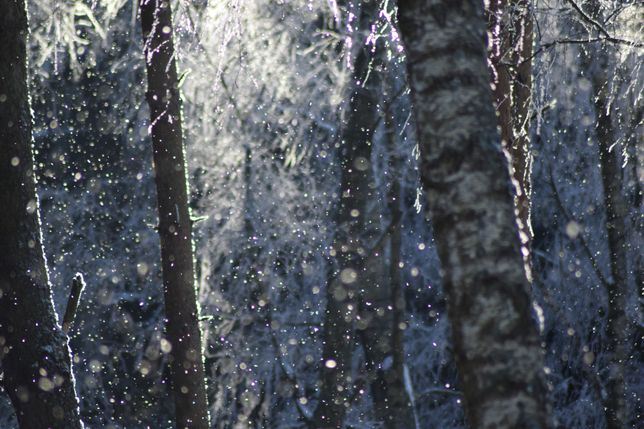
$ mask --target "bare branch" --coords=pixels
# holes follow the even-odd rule
[[[452,390],[444,388],[431,388],[427,390],[418,394],[417,400],[420,400],[422,397],[437,394],[447,395],[454,396],[462,396],[462,393],[460,391]]]
[[[615,8],[606,18],[603,22],[607,23],[614,19],[627,9],[631,7],[638,6],[640,6],[644,4],[644,2],[636,2],[628,4]]]
[[[582,19],[596,28],[599,32],[607,37],[611,37],[611,36],[601,23],[600,23],[587,14],[574,0],[566,0],[578,13],[582,18]]]
[[[584,44],[601,42],[605,42],[622,45],[625,45],[633,47],[644,47],[643,43],[612,37],[594,37],[596,38],[580,39],[562,39],[556,40],[542,44],[530,57],[520,62],[523,63],[531,60],[543,52],[558,45],[575,44]]]
[[[615,37],[610,34],[601,23],[594,19],[589,15],[573,0],[566,0],[578,13],[582,19],[591,25],[601,34],[605,36],[602,40],[609,41],[615,43],[620,43],[638,47],[642,47],[644,44],[632,41]]]

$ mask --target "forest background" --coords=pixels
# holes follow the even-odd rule
[[[193,218],[198,296],[201,310],[210,415],[215,428],[305,427],[320,397],[322,347],[330,286],[346,271],[338,269],[333,248],[334,239],[347,224],[337,215],[343,175],[351,168],[368,172],[370,185],[361,197],[360,228],[347,231],[365,244],[366,277],[381,286],[363,297],[355,340],[345,363],[356,381],[345,419],[347,428],[376,428],[395,410],[378,402],[378,378],[402,358],[401,372],[415,427],[459,428],[465,426],[461,393],[453,358],[439,258],[420,181],[419,152],[394,1],[209,1],[172,2]],[[142,39],[136,3],[122,0],[68,1],[30,0],[30,64],[35,156],[45,249],[57,312],[62,315],[74,273],[83,272],[87,284],[69,341],[82,417],[87,427],[170,427],[174,417],[168,374],[156,205]],[[642,344],[642,124],[642,3],[635,0],[500,2],[528,13],[532,26],[531,81],[525,122],[510,127],[515,136],[529,140],[525,177],[530,178],[532,292],[544,347],[548,394],[557,428],[606,428],[603,406],[611,360],[609,314],[617,302],[628,323],[627,352],[623,365],[629,428],[641,418],[644,388]],[[626,205],[621,216],[626,239],[618,249],[611,248],[608,184],[618,191]],[[7,396],[0,392],[0,428],[17,427]],[[370,142],[356,156],[343,145],[353,131]],[[493,12],[489,17],[491,64],[504,36],[495,31]],[[621,300],[609,300],[608,291],[621,279]],[[601,157],[615,157],[616,171],[607,171]],[[381,343],[400,336],[400,351]],[[357,98],[369,106],[355,115]],[[608,121],[609,136],[599,130],[601,121]]]

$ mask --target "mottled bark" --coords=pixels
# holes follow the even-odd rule
[[[188,201],[188,190],[182,129],[181,106],[173,41],[172,14],[168,0],[141,0],[140,9],[148,83],[147,98],[151,116],[150,128],[153,148],[155,179],[157,195],[165,305],[167,339],[171,344],[171,382],[175,398],[176,428],[207,428],[209,423],[198,304],[196,299],[194,265],[192,246],[192,226]]]
[[[548,426],[543,375],[543,354],[535,322],[531,315],[531,302],[521,254],[518,228],[515,219],[508,165],[501,149],[487,67],[483,2],[478,0],[399,0],[399,24],[407,55],[407,64],[421,154],[421,180],[426,193],[436,242],[443,269],[443,285],[447,299],[454,354],[464,398],[467,421],[474,428],[544,428]]]
[[[336,230],[332,251],[332,255],[337,263],[337,269],[331,272],[326,294],[327,303],[325,312],[322,360],[322,369],[319,402],[314,414],[315,427],[339,429],[344,427],[343,423],[354,392],[354,383],[351,368],[355,339],[355,322],[359,290],[369,287],[365,265],[366,245],[369,233],[365,235],[367,202],[372,199],[373,185],[370,162],[371,156],[371,141],[376,123],[378,97],[371,88],[372,82],[366,87],[364,80],[368,74],[370,58],[368,48],[363,45],[365,38],[360,38],[353,73],[353,87],[342,127],[340,156],[341,172],[340,199],[336,216]],[[358,32],[362,35],[369,29],[369,24],[376,6],[374,1],[362,9],[354,12],[359,14]]]
[[[604,403],[606,419],[608,429],[622,429],[626,427],[627,416],[624,377],[624,367],[628,358],[628,341],[629,325],[626,313],[626,308],[628,273],[628,255],[626,237],[626,220],[628,216],[628,203],[623,193],[624,188],[621,168],[618,159],[616,140],[611,117],[607,71],[609,67],[609,56],[605,45],[592,56],[591,74],[592,92],[595,109],[597,138],[599,147],[600,167],[604,195],[610,266],[612,278],[607,284],[608,306],[608,316],[606,329],[607,347],[606,347],[610,362],[607,373],[606,392]]]
[[[490,40],[490,47],[488,54],[493,90],[503,146],[510,156],[512,175],[515,187],[515,205],[523,245],[529,250],[533,233],[530,221],[531,165],[531,154],[529,130],[529,110],[532,86],[532,59],[533,31],[529,0],[491,0],[488,9],[488,16]],[[527,260],[529,252],[523,253]]]
[[[42,244],[32,149],[32,117],[29,98],[27,56],[28,19],[24,0],[0,0],[0,205],[2,212],[0,223],[0,359],[4,376],[2,382],[14,406],[20,427],[27,429],[71,429],[83,427],[79,415],[79,405],[75,392],[67,337],[61,330],[55,313]]]

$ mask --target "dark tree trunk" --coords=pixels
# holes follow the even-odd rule
[[[379,329],[370,331],[369,340],[375,343],[386,342],[386,351],[381,347],[371,347],[375,350],[373,362],[380,362],[377,383],[382,393],[376,401],[376,413],[386,429],[411,429],[417,426],[413,404],[405,386],[405,349],[404,345],[405,313],[405,301],[400,264],[401,260],[402,232],[401,189],[400,180],[401,164],[398,154],[396,133],[394,89],[387,79],[385,86],[385,97],[383,114],[386,143],[390,153],[389,170],[391,181],[388,197],[388,204],[391,217],[391,225],[389,235],[389,256],[388,273],[382,277],[388,278],[388,283],[382,282],[380,286],[384,289],[382,293],[386,295],[385,305],[381,306],[381,315],[376,313],[377,320],[381,321]]]
[[[453,0],[447,1],[399,0],[399,25],[407,53],[407,64],[422,160],[421,179],[426,193],[443,272],[443,283],[448,303],[448,315],[451,324],[454,355],[464,396],[466,416],[472,428],[547,428],[546,392],[543,377],[543,353],[535,323],[532,317],[529,285],[524,271],[507,162],[502,154],[486,61],[485,35],[486,25],[481,0]]]
[[[316,427],[323,428],[341,429],[355,389],[351,368],[355,339],[355,321],[359,290],[366,288],[367,276],[365,264],[366,242],[370,241],[365,233],[367,202],[372,199],[373,181],[371,170],[371,142],[378,113],[377,107],[378,97],[369,87],[364,87],[364,80],[368,74],[369,53],[363,39],[359,39],[359,44],[353,72],[353,88],[348,105],[347,114],[342,123],[340,160],[341,164],[341,186],[339,194],[340,201],[336,217],[336,230],[332,252],[337,262],[337,270],[332,270],[326,293],[327,304],[325,312],[320,397],[314,416]],[[375,15],[376,3],[372,2],[355,12],[359,17],[358,32],[363,35],[369,28],[368,24]]]
[[[515,203],[522,243],[529,250],[533,233],[530,221],[531,165],[532,162],[529,131],[529,111],[532,87],[532,60],[533,31],[529,0],[491,0],[488,11],[489,31],[491,39],[491,48],[488,55],[492,77],[493,90],[503,146],[511,157],[511,168],[516,192]],[[529,252],[524,252],[527,265]]]
[[[624,194],[623,174],[617,151],[618,146],[611,114],[608,70],[611,62],[610,47],[604,43],[595,48],[590,46],[582,55],[582,65],[587,72],[592,86],[592,99],[595,110],[596,135],[599,149],[600,172],[603,186],[611,279],[605,283],[607,291],[607,318],[605,351],[609,359],[609,367],[607,368],[606,393],[602,397],[607,429],[622,429],[626,427],[627,419],[627,409],[624,370],[628,357],[628,340],[631,327],[626,314],[626,303],[628,291],[628,256],[626,233],[626,225],[629,209],[628,202]],[[602,3],[597,0],[584,1],[585,13],[599,22],[603,21]]]
[[[383,91],[381,117],[383,121],[386,144],[390,154],[388,172],[391,181],[387,204],[390,214],[390,224],[387,230],[379,234],[378,241],[383,241],[383,246],[368,250],[371,256],[366,260],[365,278],[361,283],[362,289],[360,293],[358,332],[364,351],[367,371],[376,420],[388,429],[410,429],[415,426],[414,415],[411,399],[406,392],[404,382],[404,320],[405,304],[401,282],[400,258],[401,246],[401,192],[399,178],[399,163],[396,136],[396,129],[393,97],[395,92],[388,77],[383,76],[380,88],[374,86],[374,81],[370,87],[375,98],[378,92]],[[379,224],[382,213],[373,209],[373,215],[368,216],[372,223]],[[385,244],[389,245],[389,258],[388,262]],[[383,50],[376,51],[378,55],[383,55]],[[375,67],[381,66],[376,62]],[[381,61],[382,57],[375,57]]]
[[[526,247],[531,250],[531,242],[533,235],[530,216],[532,183],[531,179],[532,165],[532,151],[530,137],[530,105],[532,98],[532,62],[534,34],[533,29],[533,17],[530,5],[531,0],[517,0],[513,2],[514,10],[512,17],[512,28],[514,36],[512,43],[514,54],[513,64],[516,68],[513,83],[513,129],[512,156],[513,176],[519,183],[521,193],[517,196],[517,203],[519,218],[522,224],[520,231],[524,232],[527,240]]]
[[[166,335],[172,346],[171,355],[171,379],[175,400],[177,428],[207,428],[209,424],[205,375],[202,354],[201,334],[199,324],[199,310],[196,298],[194,264],[192,249],[192,227],[188,202],[188,188],[182,132],[181,103],[178,82],[172,30],[172,15],[169,2],[165,0],[141,0],[140,9],[148,83],[147,99],[151,116],[151,129],[158,208],[166,318]]]
[[[27,56],[28,19],[24,0],[0,0],[0,205],[2,212],[0,223],[0,361],[4,375],[3,385],[11,398],[21,429],[45,429],[50,428],[71,429],[83,427],[79,415],[79,406],[75,391],[67,338],[61,330],[55,313],[42,244],[32,149],[32,118],[29,101]]]
[[[592,66],[591,78],[596,119],[596,128],[599,150],[601,177],[603,183],[610,266],[612,277],[607,286],[608,304],[608,315],[606,333],[608,354],[610,361],[606,386],[605,411],[608,429],[621,429],[626,427],[627,416],[624,377],[624,367],[628,358],[627,346],[630,327],[626,313],[626,308],[628,273],[628,255],[626,239],[626,221],[628,214],[628,203],[623,193],[623,173],[618,161],[616,150],[619,146],[615,144],[616,140],[609,106],[608,79],[606,72],[609,66],[609,57],[605,45],[592,56]]]

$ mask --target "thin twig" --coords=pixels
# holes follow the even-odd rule
[[[418,394],[417,400],[420,400],[422,397],[434,394],[441,394],[455,396],[462,396],[462,393],[460,391],[452,390],[444,388],[431,388],[427,390]]]
[[[590,24],[601,34],[605,35],[605,40],[620,43],[641,47],[643,44],[623,39],[617,38],[613,36],[605,29],[603,25],[596,20],[591,17],[573,0],[567,0],[568,3],[576,10],[583,20]]]
[[[523,63],[531,60],[541,53],[558,45],[573,44],[584,44],[600,42],[607,42],[617,44],[622,44],[634,47],[644,47],[644,44],[628,40],[611,37],[594,37],[596,38],[580,39],[562,39],[556,40],[542,44],[531,56],[523,60],[521,63]]]
[[[641,6],[644,2],[637,2],[635,3],[627,4],[623,6],[615,8],[606,18],[604,21],[605,24],[609,22],[614,18],[615,18],[622,13],[622,12],[630,7],[637,6]]]
[[[582,18],[584,20],[596,28],[599,32],[603,34],[607,37],[611,37],[607,30],[603,26],[603,25],[594,19],[590,16],[573,0],[566,0],[579,14]]]

